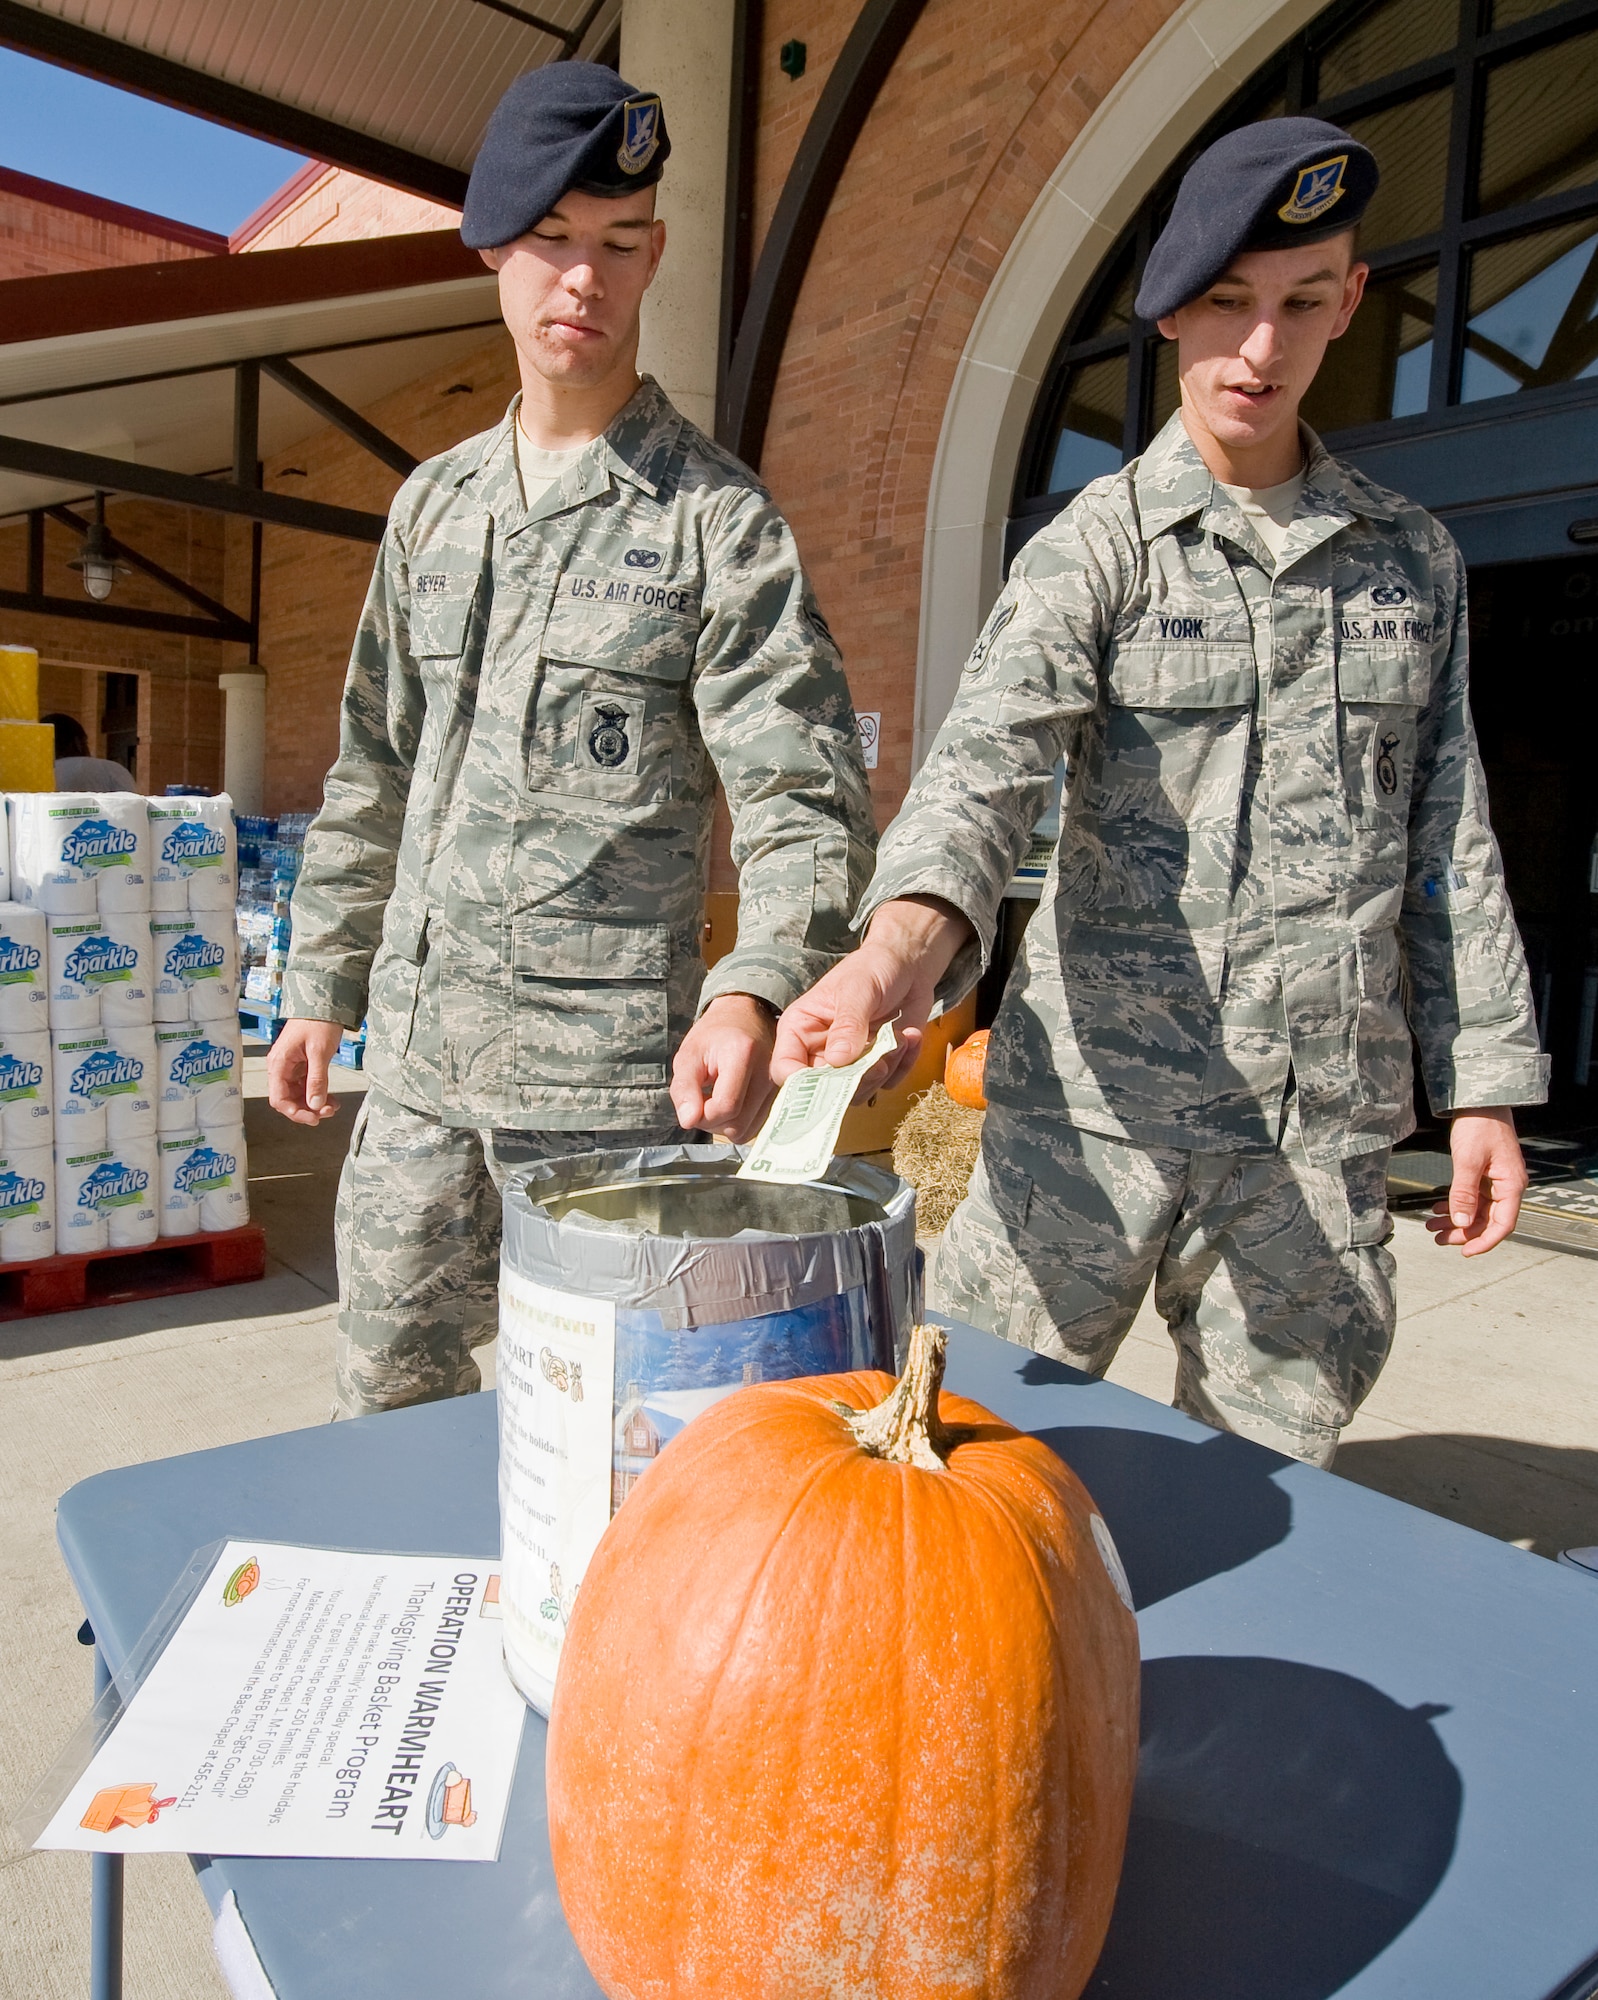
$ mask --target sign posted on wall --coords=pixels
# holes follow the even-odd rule
[[[526,1709],[502,1662],[497,1559],[376,1555],[233,1540],[226,1545],[173,1634],[35,1843],[40,1848],[98,1851],[493,1860],[498,1852]]]

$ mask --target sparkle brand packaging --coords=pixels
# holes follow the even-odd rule
[[[160,1167],[160,1234],[165,1237],[229,1230],[248,1222],[247,1153],[242,1126],[221,1128],[208,1135],[198,1131],[164,1136],[158,1143]]]
[[[119,1146],[77,1150],[58,1144],[56,1157],[57,1247],[60,1254],[78,1254],[98,1250],[142,1247],[157,1240],[159,1184],[155,1141],[138,1139]]]
[[[9,1263],[32,1260],[54,1254],[56,1201],[53,1152],[49,1144],[0,1152],[0,1262]]]
[[[95,794],[95,815],[81,824],[68,843],[79,863],[94,874],[97,912],[104,914],[149,910],[150,881],[148,801],[136,793]]]
[[[152,1019],[153,997],[150,924],[144,912],[132,911],[85,919],[52,918],[48,924],[49,996],[50,1027],[54,1033],[81,1032],[97,1027],[148,1025]]]
[[[229,1021],[162,1027],[155,1031],[158,1126],[163,1135],[242,1123],[242,1040],[236,1018]]]
[[[48,922],[42,912],[15,901],[0,902],[0,1035],[44,1032],[49,1024]]]
[[[148,800],[152,867],[151,908],[162,913],[232,911],[237,898],[238,874],[236,830],[230,798],[225,794],[215,798],[186,797]]]
[[[51,1040],[47,1032],[0,1035],[0,1149],[7,1152],[51,1146],[53,1134],[53,1060]]]
[[[91,1035],[56,1037],[53,1068],[58,1141],[75,1151],[154,1137],[157,1128],[156,1093],[157,1070],[153,1028],[105,1029]]]
[[[93,916],[98,907],[95,871],[87,865],[85,843],[79,839],[80,830],[97,816],[98,803],[94,795],[46,792],[12,794],[8,802],[11,843],[11,886],[16,899],[54,916]]]
[[[154,980],[154,1017],[159,1024],[174,1025],[185,1022],[221,1022],[236,1018],[238,1003],[237,940],[233,911],[194,912],[183,918],[156,916],[151,925]]]

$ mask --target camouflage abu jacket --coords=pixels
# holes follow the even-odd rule
[[[419,467],[396,497],[352,653],[339,746],[296,890],[284,1005],[295,1015],[356,1024],[369,1014],[371,1076],[402,1101],[452,1124],[561,1129],[643,1127],[671,1117],[668,1064],[701,996],[741,990],[784,1007],[849,947],[848,916],[869,869],[875,830],[848,688],[786,524],[753,476],[682,417],[647,378],[626,408],[531,508],[524,504],[513,444],[516,402],[498,427]],[[730,803],[741,893],[739,942],[707,981],[699,944],[717,773]]]
[[[1449,536],[1429,515],[1332,458],[1306,429],[1307,481],[1278,565],[1202,461],[1176,416],[1140,460],[1090,486],[1022,551],[967,663],[958,697],[883,846],[858,924],[884,899],[922,892],[958,905],[980,934],[943,983],[946,1001],[968,988],[991,947],[999,901],[1049,795],[1057,760],[1069,759],[1059,841],[988,1049],[986,1093],[993,1102],[1064,1115],[1082,1127],[1145,1145],[1221,1151],[1270,1151],[1281,1139],[1291,1074],[1306,1150],[1321,1163],[1385,1147],[1412,1129],[1411,1027],[1433,1109],[1541,1102],[1546,1086],[1522,949],[1504,889],[1469,712],[1463,564]]]

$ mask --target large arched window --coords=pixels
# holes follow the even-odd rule
[[[1332,7],[1281,51],[1177,162],[1100,269],[1056,352],[1039,393],[1019,465],[1007,554],[1086,483],[1140,451],[1177,406],[1175,348],[1131,311],[1143,265],[1189,161],[1223,131],[1254,119],[1303,112],[1340,124],[1373,149],[1383,180],[1361,228],[1361,248],[1373,271],[1365,302],[1346,337],[1334,345],[1304,407],[1306,418],[1342,449],[1434,430],[1456,418],[1459,407],[1495,398],[1534,399],[1545,408],[1598,404],[1598,0],[1364,0]]]

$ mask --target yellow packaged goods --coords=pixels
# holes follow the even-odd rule
[[[51,725],[0,718],[0,792],[49,792],[55,790],[55,735]]]
[[[39,713],[38,696],[39,657],[36,649],[29,646],[0,644],[0,718],[37,724]]]

